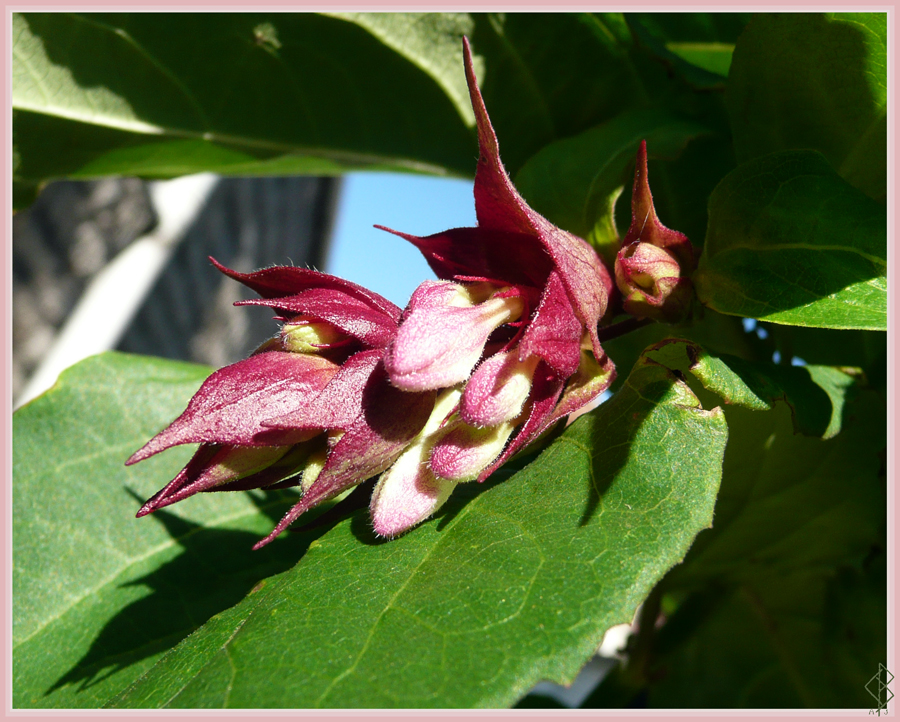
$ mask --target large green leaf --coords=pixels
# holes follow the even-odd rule
[[[645,45],[658,57],[693,86],[702,89],[723,89],[727,77],[736,38],[747,19],[739,14],[719,14],[699,13],[665,14],[638,13],[626,15],[627,21],[641,44]]]
[[[709,226],[695,281],[699,300],[719,312],[756,318],[789,325],[885,330],[887,321],[886,284],[887,229],[885,207],[849,185],[834,172],[823,156],[815,151],[785,151],[746,162],[723,179],[709,199]]]
[[[19,158],[17,178],[33,182],[60,175],[85,176],[125,173],[165,176],[204,170],[237,173],[333,173],[357,166],[471,174],[473,138],[457,92],[452,102],[443,89],[458,87],[463,67],[416,63],[350,22],[312,14],[51,14],[14,15],[14,72],[15,144]],[[404,29],[440,39],[434,52],[445,52],[469,26],[464,19],[434,15]]]
[[[485,72],[482,87],[486,105],[497,133],[504,165],[513,176],[531,156],[552,140],[571,136],[609,119],[626,109],[646,102],[646,89],[631,53],[633,42],[623,16],[618,13],[508,13],[477,15],[473,43],[485,60]]]
[[[645,620],[665,622],[658,633],[646,624],[632,644],[629,663],[606,679],[587,706],[626,706],[640,692],[652,707],[859,707],[868,704],[865,684],[875,673],[886,652],[885,530],[885,398],[868,389],[843,386],[842,396],[842,431],[828,441],[795,434],[789,409],[779,403],[771,411],[753,411],[734,405],[724,407],[730,433],[713,527],[700,533],[683,564],[673,569],[655,590],[646,606],[655,609]]]
[[[270,580],[238,606],[214,619],[172,651],[113,703],[128,707],[431,707],[500,706],[512,704],[540,679],[570,682],[612,624],[628,620],[657,579],[682,557],[697,532],[710,524],[726,433],[721,410],[702,410],[689,388],[654,361],[639,363],[623,390],[595,412],[577,421],[529,466],[505,481],[480,490],[473,484],[458,491],[438,517],[394,541],[377,543],[362,512],[319,539],[294,569]]]
[[[649,693],[648,705],[665,708],[695,707],[744,708],[872,708],[876,704],[865,688],[887,657],[885,570],[882,562],[880,572],[847,567],[833,573],[806,570],[717,593],[714,599],[693,600],[683,614],[694,616],[694,603],[705,606],[701,624],[674,616],[671,628],[659,636],[660,657],[652,669],[659,682]]]
[[[845,409],[844,429],[834,438],[826,441],[794,435],[786,410],[758,414],[730,407],[726,413],[732,435],[725,457],[722,488],[716,505],[715,528],[702,532],[687,558],[663,583],[666,589],[696,590],[672,618],[672,626],[660,635],[652,704],[663,706],[766,706],[857,707],[871,704],[864,686],[884,660],[886,635],[884,451],[886,443],[884,399],[864,389]]]
[[[886,190],[887,133],[887,13],[816,14],[806,13],[755,16],[736,45],[728,83],[728,102],[739,163],[776,151],[810,148],[821,151],[846,180],[875,198],[884,198]]]
[[[142,502],[173,476],[189,456],[187,449],[172,451],[134,467],[124,467],[126,457],[179,413],[210,369],[204,367],[118,354],[107,354],[87,360],[63,374],[55,387],[14,414],[13,563],[13,704],[17,707],[97,707],[139,675],[165,651],[214,614],[238,602],[260,579],[287,569],[299,557],[309,539],[297,534],[280,540],[265,557],[249,549],[280,518],[289,495],[204,494],[189,503],[139,521],[133,517]]]
[[[679,339],[669,338],[651,346],[644,352],[645,356],[673,370],[691,373],[705,388],[721,397],[725,403],[756,410],[771,410],[777,401],[785,401],[790,407],[796,432],[823,438],[832,438],[840,432],[847,392],[861,373],[858,369],[842,369],[824,366],[788,366],[754,362],[726,354],[713,355],[698,344]]]
[[[238,174],[338,173],[355,167],[472,175],[476,143],[461,59],[461,35],[470,35],[486,101],[501,140],[505,165],[514,173],[527,158],[553,139],[576,134],[646,99],[646,91],[630,57],[631,39],[622,15],[556,14],[552,15],[390,14],[346,13],[332,14],[32,14],[14,15],[14,137],[16,196],[23,199],[46,179],[63,176],[90,177],[117,173],[161,177],[206,170]]]
[[[831,568],[863,558],[884,520],[883,452],[886,442],[884,403],[868,391],[861,401],[845,404],[843,430],[828,441],[795,434],[790,415],[783,408],[771,413],[753,413],[734,408],[726,409],[733,440],[725,456],[725,480],[716,508],[716,527],[700,536],[687,564],[672,573],[672,584],[688,586],[711,580],[721,583],[763,578],[807,567]]]

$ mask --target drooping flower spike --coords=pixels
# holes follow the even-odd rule
[[[598,327],[614,288],[612,277],[587,242],[557,227],[530,208],[513,185],[500,160],[498,142],[476,81],[468,41],[464,39],[465,70],[477,125],[480,155],[474,185],[477,227],[453,229],[424,238],[378,226],[415,244],[441,281],[421,284],[405,310],[397,337],[388,347],[384,362],[393,384],[410,392],[459,385],[455,405],[432,433],[405,475],[394,469],[380,480],[373,495],[372,516],[376,531],[392,537],[410,527],[410,514],[397,514],[398,505],[385,499],[402,499],[429,515],[440,506],[458,481],[482,480],[562,418],[598,397],[614,379],[614,366],[599,344]]]
[[[517,193],[500,161],[497,141],[475,80],[468,41],[464,41],[466,74],[477,122],[480,155],[474,187],[478,227],[455,229],[424,238],[398,233],[418,247],[441,280],[422,283],[403,312],[381,297],[347,281],[305,269],[275,267],[244,275],[216,265],[226,274],[255,290],[263,298],[242,303],[272,307],[283,322],[281,333],[246,360],[217,371],[203,385],[180,417],[128,460],[132,464],[177,444],[201,443],[197,453],[177,477],[143,506],[139,516],[201,491],[302,486],[304,496],[257,547],[269,542],[304,512],[379,473],[370,508],[375,532],[392,538],[432,515],[459,482],[487,478],[497,467],[566,416],[596,398],[612,383],[615,368],[600,346],[597,330],[614,289],[612,278],[590,246],[536,214]]]

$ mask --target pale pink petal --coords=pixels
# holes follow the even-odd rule
[[[528,418],[500,456],[478,476],[478,481],[483,481],[512,456],[548,429],[551,424],[548,420],[552,415],[563,390],[564,380],[559,379],[546,364],[542,362],[538,366],[535,372],[532,389],[531,406]]]
[[[524,301],[519,297],[491,298],[475,305],[457,305],[463,302],[459,286],[448,282],[425,282],[413,294],[397,335],[385,353],[385,364],[394,385],[405,390],[422,390],[450,387],[466,379],[480,358],[488,337],[500,325],[516,319],[524,307]]]
[[[512,422],[504,422],[488,428],[476,428],[461,421],[449,427],[434,444],[429,461],[432,472],[439,477],[459,482],[473,480],[501,454],[515,427]]]
[[[388,471],[384,473],[376,485],[371,498],[370,513],[374,530],[378,535],[391,538],[404,532],[432,515],[446,502],[456,485],[455,481],[436,478],[427,466],[423,446],[418,444],[403,453]]]
[[[532,356],[523,361],[519,361],[518,350],[495,353],[480,364],[466,384],[461,401],[460,416],[464,422],[473,426],[490,427],[518,417],[530,394],[533,374],[539,360],[537,356]]]

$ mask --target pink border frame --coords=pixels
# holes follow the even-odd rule
[[[187,12],[192,11],[313,11],[317,10],[440,11],[535,11],[622,10],[618,7],[585,2],[567,2],[562,5],[550,5],[544,0],[447,3],[434,0],[367,0],[336,3],[293,3],[282,0],[270,1],[261,6],[196,0],[187,6],[170,2],[150,3],[130,3],[119,0],[97,0],[87,3],[73,2],[36,3],[27,1],[4,5],[2,59],[4,101],[2,154],[4,171],[0,184],[3,200],[2,309],[3,346],[0,361],[3,379],[2,458],[4,512],[0,560],[3,590],[3,654],[0,658],[0,679],[2,683],[3,716],[36,719],[79,717],[110,719],[129,719],[139,717],[162,717],[173,720],[209,717],[252,720],[261,717],[294,717],[335,720],[360,718],[432,717],[450,720],[495,717],[531,719],[566,717],[610,719],[724,717],[770,721],[803,717],[860,719],[867,711],[827,710],[800,711],[788,710],[615,710],[440,710],[436,711],[392,710],[329,711],[325,710],[262,710],[251,715],[244,710],[180,711],[16,710],[12,709],[12,653],[11,642],[12,614],[12,535],[11,526],[12,504],[12,274],[11,247],[12,226],[11,13],[17,11],[111,10]],[[789,4],[733,5],[700,1],[686,6],[674,0],[628,6],[629,11],[665,11],[692,12],[704,10],[764,12],[844,11],[888,13],[888,67],[891,74],[888,91],[888,117],[893,119],[898,87],[896,48],[898,23],[897,4],[840,5],[798,1]],[[897,189],[896,180],[896,122],[889,124],[888,147],[888,197],[896,201],[888,204],[889,327],[888,332],[888,438],[898,441],[897,419],[900,400],[896,368],[900,299],[893,283],[897,273],[896,226]],[[888,443],[888,596],[896,604],[897,578],[897,447]],[[897,659],[896,609],[888,605],[888,668],[900,675]],[[894,682],[896,697],[887,716],[895,719],[900,698],[900,682]]]

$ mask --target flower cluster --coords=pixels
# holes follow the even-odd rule
[[[601,347],[597,332],[615,289],[613,279],[591,247],[534,212],[516,191],[500,160],[497,140],[475,79],[468,42],[464,41],[465,71],[476,119],[480,154],[474,186],[478,227],[454,229],[422,238],[390,230],[416,245],[440,280],[421,283],[403,312],[382,297],[347,281],[306,269],[279,266],[244,275],[215,264],[225,273],[256,291],[262,298],[243,303],[272,307],[282,322],[281,333],[247,359],[217,371],[205,381],[183,414],[127,461],[132,464],[177,444],[201,444],[188,466],[140,509],[139,517],[201,491],[241,490],[301,485],[303,496],[259,547],[273,539],[305,511],[380,473],[369,507],[374,530],[382,536],[395,537],[436,512],[460,481],[482,480],[564,418],[600,396],[615,378],[614,366]]]

